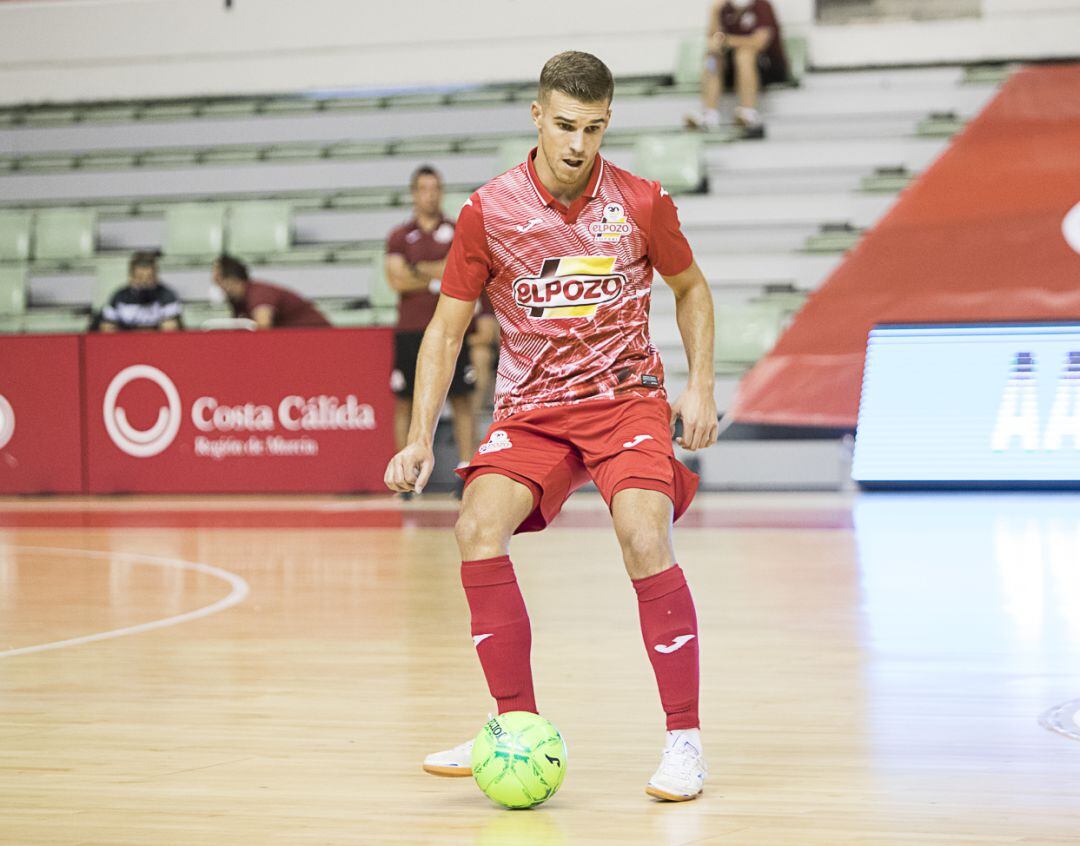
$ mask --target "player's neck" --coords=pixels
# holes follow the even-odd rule
[[[565,206],[569,206],[583,194],[591,179],[594,169],[599,164],[595,156],[592,165],[577,182],[571,186],[558,180],[548,164],[546,158],[539,150],[533,161],[534,166],[537,176],[544,187],[553,197]]]

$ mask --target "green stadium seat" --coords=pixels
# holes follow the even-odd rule
[[[219,254],[223,251],[226,205],[214,203],[182,203],[168,206],[165,211],[166,229],[164,251],[167,256],[213,257]]]
[[[537,143],[536,136],[525,138],[506,139],[499,144],[496,155],[496,172],[492,176],[496,175],[505,171],[524,161],[526,157]]]
[[[28,211],[2,211],[0,215],[0,262],[25,262],[29,260],[31,253],[31,234],[33,215]]]
[[[325,145],[319,144],[297,144],[268,148],[264,153],[264,160],[271,161],[307,160],[320,158],[324,156]]]
[[[26,112],[24,119],[25,125],[52,126],[75,123],[79,118],[79,111],[73,108],[57,107],[32,108]]]
[[[453,105],[482,105],[506,103],[512,99],[513,90],[502,86],[502,88],[489,88],[465,90],[453,93],[449,98],[449,103]]]
[[[696,34],[682,40],[679,44],[673,78],[675,86],[684,89],[697,90],[700,85],[704,59],[707,46],[707,40],[704,34]]]
[[[25,156],[19,159],[19,169],[24,172],[32,172],[36,173],[66,171],[75,168],[77,163],[77,157],[71,154],[41,154],[37,155]]]
[[[30,310],[23,315],[22,324],[22,331],[27,333],[60,334],[82,333],[86,331],[89,323],[89,317],[85,314],[81,314],[73,311],[48,309],[49,310]]]
[[[227,305],[203,301],[185,302],[183,309],[183,320],[185,328],[192,329],[198,329],[208,320],[217,320],[231,317],[231,312]]]
[[[82,111],[82,120],[104,123],[124,123],[136,120],[139,113],[139,107],[133,103],[126,105],[92,105],[84,107]]]
[[[145,120],[175,120],[188,119],[198,116],[198,103],[188,101],[186,102],[165,102],[146,105],[140,112],[140,117]]]
[[[410,108],[440,106],[446,103],[448,94],[438,92],[418,92],[397,95],[386,97],[384,101],[387,108]]]
[[[403,139],[393,143],[390,148],[393,155],[426,156],[445,155],[453,153],[456,149],[458,143],[456,139],[431,137],[427,138]]]
[[[321,101],[309,98],[282,98],[267,101],[261,104],[259,111],[264,114],[273,115],[304,114],[318,111],[321,107]]]
[[[243,117],[255,115],[260,105],[258,101],[253,99],[246,99],[242,100],[212,102],[204,105],[201,110],[201,117]]]
[[[110,257],[98,259],[95,268],[95,284],[91,304],[94,311],[100,310],[115,291],[127,285],[128,279],[128,266],[129,260],[125,258]]]
[[[471,195],[470,193],[460,192],[444,193],[442,206],[445,216],[452,220],[456,220],[462,208]]]
[[[647,135],[639,137],[634,146],[634,172],[645,178],[658,181],[671,193],[677,193],[701,191],[705,187],[706,179],[703,151],[703,140],[700,135],[683,133],[667,135]]]
[[[237,146],[210,149],[201,154],[200,161],[205,164],[221,164],[250,163],[258,161],[261,157],[262,148],[254,146]]]
[[[387,142],[375,141],[367,142],[349,142],[334,144],[326,148],[325,154],[331,158],[354,158],[378,156],[386,155],[389,151],[389,146]]]
[[[36,260],[52,260],[67,261],[77,259],[87,259],[93,256],[95,251],[97,213],[93,210],[56,208],[39,210],[35,216],[34,235],[34,256]]]
[[[796,36],[784,36],[784,42],[785,52],[788,59],[790,82],[795,85],[799,85],[806,74],[808,63],[808,46],[806,37]]]
[[[87,169],[128,169],[135,166],[138,162],[138,154],[129,152],[103,151],[102,152],[90,153],[84,155],[79,158],[79,167]]]
[[[12,318],[23,314],[26,308],[26,295],[28,271],[26,265],[0,266],[0,317],[7,318]]]
[[[230,252],[242,255],[267,255],[289,252],[292,240],[292,219],[290,203],[285,202],[249,202],[230,204],[226,244]]]
[[[324,110],[331,111],[365,110],[368,109],[380,108],[384,105],[379,98],[369,97],[361,98],[335,98],[322,101],[322,106]]]
[[[164,167],[187,166],[196,164],[198,160],[198,151],[191,149],[163,149],[149,151],[139,155],[138,159],[140,164],[145,167]]]
[[[716,318],[715,364],[718,371],[726,372],[739,371],[755,363],[774,346],[780,335],[789,311],[783,302],[758,301],[741,304],[726,304],[718,308]]]

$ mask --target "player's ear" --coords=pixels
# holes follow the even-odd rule
[[[541,128],[542,112],[542,108],[538,101],[533,101],[531,105],[531,116],[534,124],[538,130]]]

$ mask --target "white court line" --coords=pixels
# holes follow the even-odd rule
[[[18,552],[44,553],[114,560],[127,560],[131,563],[173,568],[206,574],[221,579],[230,584],[232,589],[226,597],[210,605],[174,616],[108,631],[37,645],[0,651],[0,658],[10,657],[64,648],[141,633],[203,618],[227,609],[242,602],[250,592],[249,584],[242,577],[220,568],[201,563],[134,553],[110,552],[64,548],[14,546],[7,549]]]

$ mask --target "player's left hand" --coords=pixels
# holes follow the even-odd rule
[[[716,443],[718,430],[718,422],[716,404],[712,391],[689,388],[671,405],[671,424],[673,432],[676,418],[682,418],[682,436],[676,439],[678,445],[690,451],[706,448]]]

